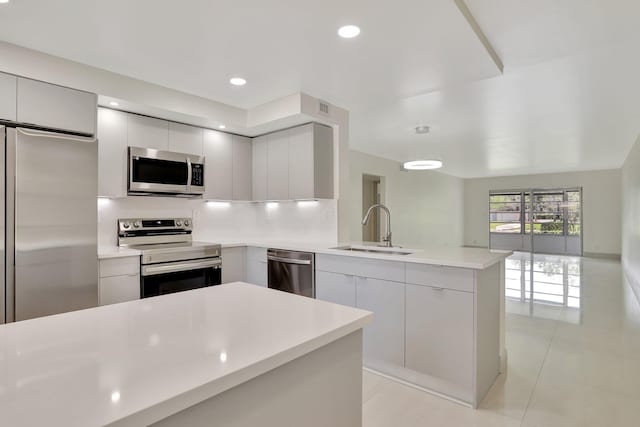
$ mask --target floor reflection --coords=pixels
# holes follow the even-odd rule
[[[562,319],[572,323],[580,322],[580,310],[582,306],[582,258],[578,257],[536,254],[517,252],[507,259],[505,265],[505,288],[507,312],[517,314],[543,318],[558,319],[564,308],[565,314]]]

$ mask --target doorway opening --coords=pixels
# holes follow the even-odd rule
[[[362,208],[361,219],[365,215],[370,206],[379,203],[384,203],[384,177],[368,174],[362,174]],[[382,234],[381,231],[380,210],[374,210],[367,225],[362,227],[362,240],[366,242],[379,242]]]

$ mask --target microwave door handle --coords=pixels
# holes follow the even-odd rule
[[[187,178],[187,193],[190,193],[191,191],[192,175],[192,164],[190,158],[188,158],[186,159],[187,165],[187,173],[188,171]]]

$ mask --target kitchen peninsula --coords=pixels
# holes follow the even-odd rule
[[[15,427],[38,425],[60,426],[205,425],[244,426],[259,425],[352,426],[362,424],[362,328],[373,319],[369,312],[271,290],[243,283],[232,283],[197,290],[56,315],[5,325],[0,330],[0,410],[4,422]]]
[[[500,373],[506,370],[504,294],[504,262],[510,252],[461,247],[408,249],[404,248],[383,248],[370,244],[331,244],[295,242],[238,242],[222,241],[222,283],[242,281],[265,287],[269,286],[267,248],[313,253],[315,257],[315,298],[373,312],[374,320],[364,329],[363,364],[365,368],[472,407],[477,407]],[[102,272],[130,262],[135,272],[139,267],[137,252],[122,252],[106,247],[99,254]],[[104,293],[112,292],[116,301],[140,296],[118,291],[105,280]],[[138,292],[135,283],[128,288]]]

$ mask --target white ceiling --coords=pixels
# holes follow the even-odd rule
[[[636,50],[640,40],[640,2],[625,0],[466,0],[469,8],[504,63],[506,72],[502,75],[452,0],[341,1],[263,0],[135,0],[60,0],[13,0],[7,5],[0,5],[0,39],[246,109],[298,91],[305,92],[351,110],[352,124],[350,145],[355,149],[399,160],[417,157],[438,157],[445,161],[445,172],[466,177],[619,167],[640,130],[637,119],[640,115],[640,60]],[[335,29],[348,22],[361,26],[362,36],[351,40],[338,39]],[[435,127],[431,135],[416,137],[411,128],[423,123]],[[229,86],[228,79],[238,74],[250,82],[243,88]]]
[[[452,0],[396,0],[391,8],[385,1],[357,0],[267,0],[161,0],[63,0],[13,0],[8,6],[0,9],[0,38],[6,41],[212,99],[238,107],[248,108],[301,91],[327,100],[337,105],[350,108],[421,93],[463,81],[498,75],[498,70]],[[362,27],[361,37],[351,40],[339,39],[337,29],[348,22]],[[228,85],[229,78],[237,75],[246,78],[249,83],[241,88]]]

